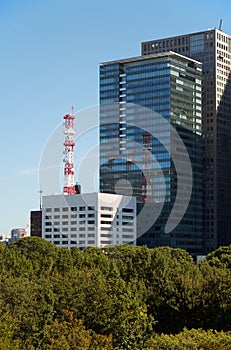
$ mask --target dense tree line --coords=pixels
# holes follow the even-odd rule
[[[35,237],[28,237],[6,246],[0,244],[0,262],[1,266],[0,279],[0,349],[16,350],[21,349],[31,350],[40,349],[91,350],[162,349],[230,349],[231,337],[231,247],[222,247],[207,256],[206,260],[198,264],[194,263],[192,257],[184,250],[165,247],[150,249],[146,247],[116,246],[102,249],[96,248],[87,248],[81,252],[78,248],[68,249],[60,248],[42,239]]]

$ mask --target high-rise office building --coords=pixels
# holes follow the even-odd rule
[[[100,191],[114,193],[120,188],[125,191],[126,196],[130,190],[129,183],[131,184],[133,194],[137,199],[139,212],[144,206],[152,209],[138,219],[138,244],[146,244],[150,247],[165,245],[184,248],[194,255],[202,253],[202,153],[201,130],[201,63],[173,52],[159,54],[107,62],[100,65]],[[177,192],[181,186],[179,178],[183,168],[177,172],[174,164],[173,153],[178,152],[178,158],[184,158],[184,153],[181,144],[173,144],[173,132],[170,125],[173,125],[184,142],[191,161],[193,175],[192,194],[188,207],[180,223],[170,232],[165,232],[165,225],[176,202]],[[145,221],[152,222],[142,235],[141,230],[145,225]],[[162,210],[157,220],[152,219],[160,206]],[[187,175],[183,180],[184,186],[189,187]],[[177,205],[180,211],[184,198]]]
[[[231,169],[231,107],[230,99],[231,91],[231,36],[218,29],[213,29],[200,32],[149,41],[142,43],[142,55],[147,55],[155,53],[165,52],[170,50],[195,59],[202,62],[203,78],[202,93],[202,125],[204,145],[204,158],[203,163],[204,185],[204,245],[206,253],[216,248],[221,245],[227,245],[231,243],[231,183],[230,179]]]

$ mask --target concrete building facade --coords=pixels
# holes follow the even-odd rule
[[[42,207],[42,237],[60,247],[71,248],[77,246],[80,248],[85,248],[90,246],[99,247],[104,247],[108,245],[123,244],[131,244],[135,245],[136,241],[136,199],[127,197],[121,195],[117,195],[98,193],[82,193],[84,194],[62,195],[64,194],[57,195],[43,196]]]

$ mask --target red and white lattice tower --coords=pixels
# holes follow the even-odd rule
[[[63,193],[66,194],[74,194],[76,193],[75,189],[74,176],[74,149],[75,145],[74,138],[75,131],[74,130],[74,123],[75,117],[73,111],[73,107],[72,110],[72,114],[68,114],[64,116],[64,134],[66,135],[64,145],[64,152],[65,156],[63,160],[64,162],[64,182]]]

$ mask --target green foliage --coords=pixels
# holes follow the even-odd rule
[[[231,271],[229,261],[230,247],[223,247],[208,255],[207,260],[195,265],[190,255],[183,250],[166,247],[151,249],[146,247],[118,246],[103,248],[88,248],[82,251],[77,248],[70,249],[58,248],[45,240],[35,237],[28,237],[13,243],[8,247],[0,245],[0,350],[9,349],[43,350],[48,349],[65,349],[114,350],[181,349],[228,349],[226,342],[230,341],[231,321]],[[213,333],[210,329],[217,329]]]
[[[110,262],[114,262],[120,275],[127,283],[130,279],[135,278],[141,279],[146,279],[150,269],[151,265],[151,250],[146,247],[139,247],[123,245],[116,246],[105,248],[103,249]]]
[[[16,251],[22,255],[30,261],[33,265],[34,273],[38,274],[42,272],[43,270],[47,272],[51,272],[54,266],[58,252],[58,248],[53,244],[41,238],[37,237],[26,237],[10,244],[9,247],[10,250]]]
[[[167,247],[163,247],[152,250],[151,264],[149,272],[147,288],[148,292],[148,301],[149,311],[154,317],[154,319],[158,321],[155,330],[159,332],[179,332],[184,326],[189,325],[192,321],[190,316],[193,316],[193,309],[199,297],[197,295],[195,288],[198,284],[198,270],[188,253],[180,249],[175,249]]]
[[[210,266],[215,266],[221,268],[219,267],[226,268],[224,267],[231,269],[231,245],[227,246],[224,246],[220,247],[216,250],[207,255],[206,259],[208,262]]]
[[[201,329],[192,329],[190,330],[184,329],[184,331],[174,336],[172,335],[158,335],[154,336],[152,340],[150,340],[147,346],[147,350],[157,350],[161,349],[166,350],[183,350],[187,349],[196,350],[229,350],[231,342],[231,332],[226,333],[222,332],[218,332],[210,330],[207,332]]]
[[[62,349],[69,350],[88,350],[92,349],[97,350],[97,349],[106,350],[112,350],[111,337],[109,337],[98,335],[89,330],[85,328],[80,320],[74,319],[73,314],[67,311],[65,311],[66,320],[60,323],[56,319],[54,323],[53,323],[45,328],[45,336],[43,342],[45,344],[44,348],[48,350],[58,350]]]

